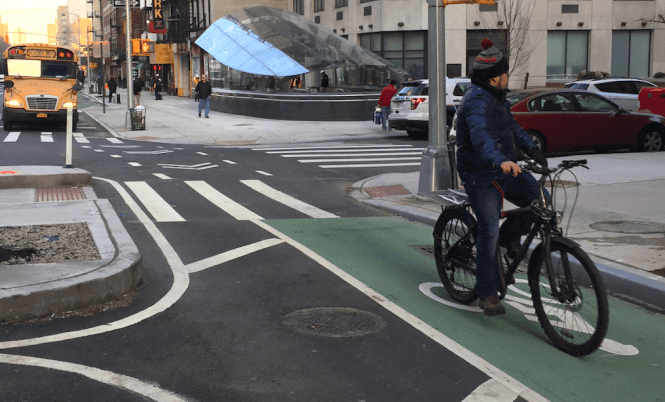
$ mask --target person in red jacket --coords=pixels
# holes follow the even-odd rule
[[[383,131],[390,131],[392,130],[388,124],[388,117],[391,112],[391,100],[397,91],[395,87],[396,81],[394,80],[390,80],[389,85],[383,88],[380,97],[378,105],[381,107],[382,119],[382,127]]]

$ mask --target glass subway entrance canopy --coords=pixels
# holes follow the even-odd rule
[[[318,25],[303,16],[281,9],[262,6],[257,6],[236,11],[219,20],[204,32],[196,43],[223,64],[234,69],[247,73],[259,75],[289,76],[307,72],[317,72],[320,70],[346,68],[346,74],[356,72],[357,79],[352,80],[357,85],[385,84],[388,79],[397,79],[401,81],[408,75],[406,71],[396,67],[390,62]]]

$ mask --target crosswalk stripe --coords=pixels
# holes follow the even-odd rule
[[[144,206],[157,222],[181,222],[186,220],[174,210],[161,196],[144,181],[130,181],[125,183],[139,199]]]
[[[20,132],[10,132],[6,137],[3,142],[16,142],[20,134]]]
[[[298,162],[305,163],[313,163],[336,162],[360,162],[383,161],[395,161],[416,160],[420,160],[423,158],[419,156],[417,157],[410,157],[388,158],[369,158],[347,159],[325,159],[303,160],[298,160]]]
[[[78,143],[90,143],[88,139],[84,137],[82,133],[80,133],[76,132],[78,133],[73,133],[73,137],[77,142]]]
[[[387,156],[385,157],[394,156],[422,155],[422,152],[397,152],[386,154],[366,153],[368,154],[297,154],[281,155],[282,157],[289,158],[296,158],[319,157],[357,157],[364,156],[362,157],[371,156]]]
[[[153,173],[153,175],[161,179],[166,180],[171,180],[172,178],[164,174],[160,173]]]
[[[256,191],[282,204],[298,211],[313,218],[338,218],[338,216],[315,207],[277,190],[258,180],[241,180],[242,183]]]
[[[275,151],[298,150],[325,149],[338,148],[379,148],[402,147],[413,147],[413,145],[340,145],[332,147],[330,146],[306,147],[293,147],[271,148],[254,148],[251,150],[258,151]]]
[[[238,220],[263,220],[262,217],[227,197],[223,194],[215,189],[207,183],[203,181],[186,181],[184,182],[205,198],[224,211]]]
[[[116,138],[107,138],[108,141],[115,144],[123,144],[123,141],[120,140]]]
[[[347,168],[370,167],[386,167],[409,166],[419,166],[422,164],[419,162],[415,163],[401,163],[379,164],[359,164],[337,165],[319,165],[319,167],[324,168]]]
[[[42,132],[41,135],[41,142],[54,142],[52,135],[52,132]]]
[[[128,162],[128,164],[135,167],[139,167],[142,166],[140,163],[136,162]]]
[[[342,152],[352,153],[355,152],[381,152],[406,151],[402,148],[397,148],[371,149],[339,149],[336,147],[332,147],[327,149],[311,150],[303,150],[285,151],[265,152],[268,154],[281,154],[285,156],[286,154],[305,153],[319,153]],[[421,151],[426,148],[409,148],[408,151]]]

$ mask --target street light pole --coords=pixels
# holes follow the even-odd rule
[[[131,22],[130,9],[130,0],[125,0],[126,20],[126,55],[127,77],[127,96],[128,114],[133,104],[133,96],[132,98],[133,90],[132,62],[131,55],[131,27],[130,20]]]
[[[418,192],[422,195],[453,187],[452,175],[447,145],[446,93],[445,36],[445,8],[442,0],[428,0],[428,49],[430,49],[428,60],[429,94],[429,133],[430,143],[422,158]]]

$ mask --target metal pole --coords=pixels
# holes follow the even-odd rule
[[[65,168],[73,168],[72,159],[72,136],[73,114],[73,107],[67,108],[66,139],[66,157]]]
[[[125,0],[126,20],[126,55],[127,77],[127,96],[128,114],[133,105],[133,79],[132,70],[131,47],[131,26],[130,22],[131,20],[130,11],[129,0]]]
[[[437,4],[442,0],[428,0],[428,52],[429,102],[429,135],[430,143],[421,160],[421,168],[418,192],[423,195],[443,189],[453,188],[453,182],[447,145],[446,114],[445,33],[445,7],[441,4]]]
[[[102,28],[101,34],[100,49],[101,63],[102,67],[101,74],[101,79],[103,108],[103,113],[105,113],[105,100],[106,96],[105,87],[105,71],[104,54],[103,49],[104,47],[103,42],[104,36],[103,25],[101,22],[102,15],[100,15],[100,25]],[[100,13],[103,13],[103,9],[102,0],[100,0]]]

